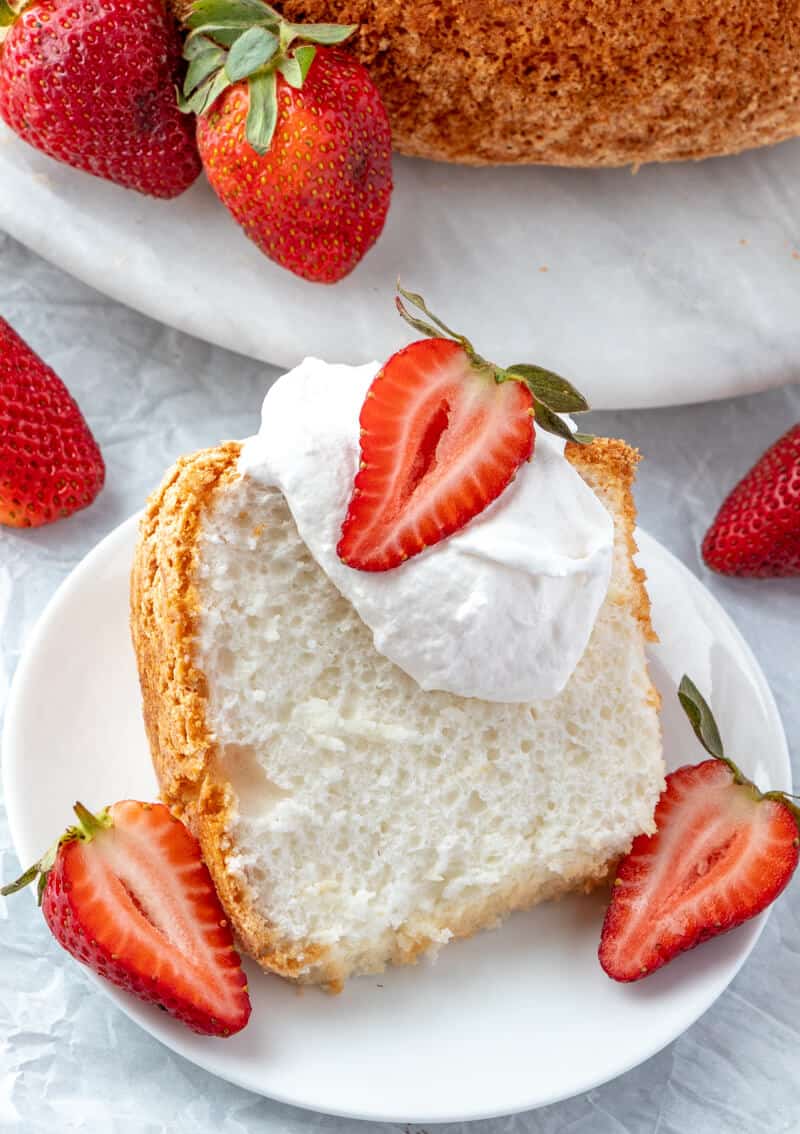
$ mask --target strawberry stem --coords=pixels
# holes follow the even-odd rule
[[[78,825],[75,829],[75,836],[89,842],[100,832],[112,826],[112,820],[107,808],[96,815],[90,812],[83,804],[78,801],[74,805],[73,809],[78,819]]]
[[[736,783],[750,789],[758,800],[773,800],[781,803],[789,809],[800,829],[800,806],[793,802],[794,797],[789,793],[778,790],[771,790],[763,794],[750,779],[746,777],[732,760],[725,756],[721,736],[710,706],[689,677],[684,674],[678,688],[678,698],[700,743],[711,756],[726,764],[733,774]]]
[[[36,862],[14,881],[0,888],[0,894],[4,897],[17,892],[27,886],[36,879],[40,871],[40,862]]]
[[[37,880],[37,902],[40,907],[48,875],[54,864],[58,850],[62,842],[67,841],[67,834],[65,834],[35,863],[14,881],[1,888],[0,894],[4,897],[17,892],[26,887],[35,880]]]
[[[443,332],[449,338],[462,344],[469,354],[475,355],[474,349],[467,338],[452,330],[430,311],[421,295],[403,289],[398,279],[396,287],[397,287],[396,305],[402,317],[413,326],[426,327],[425,333],[430,337],[441,337],[439,332]],[[415,319],[407,310],[402,303],[401,296],[424,313],[439,329],[438,331]]]
[[[721,760],[725,759],[722,741],[712,710],[692,680],[685,673],[678,686],[678,697],[682,707],[699,741],[709,754]]]
[[[17,892],[37,880],[37,893],[38,902],[40,906],[49,873],[55,862],[59,850],[62,845],[76,839],[91,841],[97,834],[113,825],[108,807],[96,815],[79,802],[75,802],[74,808],[78,821],[77,825],[69,827],[62,835],[47,851],[43,856],[14,881],[0,888],[0,894],[4,897]]]
[[[509,381],[517,381],[528,388],[534,401],[534,418],[539,427],[568,441],[582,445],[591,443],[593,435],[577,432],[559,414],[584,412],[590,408],[588,402],[567,379],[540,366],[521,363],[505,368],[498,367],[477,354],[468,338],[454,331],[430,311],[422,295],[404,289],[398,280],[396,286],[395,304],[400,315],[413,328],[427,337],[436,338],[444,337],[461,344],[475,370],[488,372],[497,384]],[[403,302],[404,299],[427,318],[428,322],[409,311]]]
[[[706,751],[713,757],[725,763],[731,770],[737,783],[747,786],[754,787],[751,781],[744,775],[733,761],[725,756],[722,740],[712,711],[708,703],[688,675],[683,675],[678,688],[678,698],[697,738]]]

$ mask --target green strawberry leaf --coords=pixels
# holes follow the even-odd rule
[[[213,78],[207,86],[207,92],[201,110],[196,113],[202,114],[211,109],[217,99],[227,88],[230,84],[224,69],[221,69]]]
[[[175,88],[176,92],[176,100],[179,111],[185,114],[196,114],[195,105],[198,97],[196,92],[188,97],[178,88]]]
[[[430,311],[421,295],[403,289],[398,281],[396,286],[398,294],[395,298],[396,307],[403,318],[416,329],[430,337],[442,337],[443,334],[464,346],[471,356],[475,353],[468,339],[452,330]],[[423,313],[431,320],[435,327],[429,325],[407,311],[400,297],[406,300]],[[476,361],[483,362],[476,355]]]
[[[209,39],[218,45],[231,47],[250,25],[231,26],[227,25],[206,25],[190,34],[184,46],[184,58],[189,58],[186,52],[192,50],[193,37],[198,36],[204,39]]]
[[[231,84],[224,68],[220,68],[213,76],[204,83],[188,98],[180,98],[178,102],[179,109],[185,113],[193,113],[200,116],[210,109],[221,93]]]
[[[300,87],[304,83],[314,59],[316,55],[316,47],[309,45],[304,45],[297,48],[294,52],[294,58],[298,63],[301,73],[301,80]]]
[[[190,30],[184,45],[184,58],[191,64],[179,105],[184,110],[202,114],[211,104],[206,79],[222,66],[228,81],[234,83],[254,76],[261,70],[280,71],[288,84],[296,88],[302,87],[314,59],[316,43],[330,45],[344,42],[356,29],[356,25],[341,26],[332,24],[293,24],[283,19],[275,9],[260,0],[195,0],[186,22]],[[257,152],[266,152],[275,127],[277,102],[273,108],[272,85],[258,84],[251,106],[249,134],[255,139]],[[221,47],[230,49],[223,61],[209,52]],[[310,41],[289,54],[288,48],[297,38]],[[0,0],[3,5],[10,0]]]
[[[318,49],[314,45],[307,44],[298,47],[278,65],[278,69],[289,85],[296,89],[302,88]]]
[[[580,444],[588,444],[593,440],[592,436],[573,431],[567,423],[540,400],[535,399],[534,416],[535,423],[541,428],[569,442]]]
[[[36,901],[41,906],[44,895],[44,889],[48,884],[48,875],[56,862],[59,847],[74,837],[71,826],[51,848],[45,851],[41,858],[16,879],[0,889],[0,893],[5,899],[11,894],[16,894],[34,881],[36,882]]]
[[[9,27],[14,23],[17,17],[17,14],[5,0],[0,0],[0,27]]]
[[[582,412],[589,409],[589,404],[570,382],[551,371],[535,365],[515,364],[505,369],[507,373],[521,378],[528,387],[535,398],[544,401],[551,410],[558,412]]]
[[[15,880],[0,889],[0,895],[6,897],[20,891],[34,881],[37,881],[37,897],[38,905],[41,906],[48,876],[55,863],[58,851],[61,845],[75,838],[74,828],[69,828],[64,834],[42,857]]]
[[[63,834],[45,853],[40,860],[35,863],[14,881],[0,888],[0,894],[5,897],[17,892],[37,879],[37,903],[41,906],[49,874],[55,863],[60,848],[65,844],[76,839],[91,841],[97,834],[113,825],[107,808],[95,815],[90,812],[80,803],[76,802],[74,809],[78,818],[78,824],[67,828]]]
[[[288,43],[297,38],[309,43],[331,46],[341,43],[352,35],[358,25],[314,24],[288,24],[285,29],[285,42]]]
[[[246,138],[255,151],[261,156],[269,150],[277,122],[278,106],[275,71],[254,75],[249,78],[249,96],[250,102],[246,125]]]
[[[210,50],[214,50],[218,49],[218,44],[198,32],[195,32],[188,36],[184,44],[183,57],[185,60],[190,61]]]
[[[0,895],[5,897],[20,891],[36,879],[40,871],[40,862],[36,862],[15,880],[0,888]]]
[[[276,52],[278,45],[278,37],[263,27],[251,27],[238,38],[229,51],[225,66],[225,70],[231,82],[235,83],[253,74],[261,68]]]
[[[413,328],[418,331],[426,337],[437,338],[441,337],[441,333],[433,326],[427,323],[410,313],[401,300],[400,296],[395,296],[395,302],[396,308],[403,319]]]
[[[184,94],[188,99],[194,91],[225,63],[225,53],[221,48],[212,45],[210,49],[194,57],[188,66],[184,86]]]
[[[283,76],[287,83],[295,89],[299,89],[302,87],[304,78],[300,64],[294,56],[289,56],[281,61],[278,65],[278,70]]]
[[[719,759],[725,759],[722,741],[711,708],[688,676],[683,675],[678,690],[678,698],[699,741],[710,755]]]
[[[199,29],[206,25],[248,27],[258,24],[276,27],[281,18],[274,9],[259,0],[196,0],[186,22],[189,29]]]

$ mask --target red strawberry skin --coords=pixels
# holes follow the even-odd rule
[[[512,480],[520,464],[531,457],[534,445],[533,400],[529,389],[516,381],[496,383],[490,371],[477,369],[460,343],[442,338],[430,338],[413,343],[391,357],[373,381],[361,411],[361,461],[337,551],[343,562],[356,569],[376,572],[390,569],[458,530],[495,500]]]
[[[301,90],[293,88],[277,75],[278,120],[267,154],[259,155],[244,137],[250,95],[246,81],[232,85],[218,98],[209,112],[197,120],[197,140],[210,185],[251,240],[272,260],[311,282],[333,283],[348,275],[377,239],[384,226],[392,192],[391,133],[385,109],[366,69],[345,51],[319,47]]]
[[[683,767],[667,776],[666,786],[655,811],[656,834],[638,836],[619,867],[602,931],[599,958],[604,971],[616,981],[633,982],[657,970],[678,954],[739,925],[763,911],[784,889],[798,865],[798,823],[785,801],[761,797],[753,785],[736,783],[732,769],[723,761],[714,758],[697,765]]]
[[[157,1004],[201,1035],[228,1036],[242,1029],[250,1017],[250,1003],[239,957],[233,946],[231,931],[195,839],[164,805],[124,801],[109,808],[113,825],[88,842],[77,839],[62,843],[46,883],[42,904],[44,917],[55,938],[74,957],[106,979],[145,1002]]]
[[[92,503],[105,482],[105,467],[99,448],[75,402],[58,376],[36,356],[5,320],[0,317],[0,524],[17,527],[39,526],[66,516]]]
[[[53,158],[127,188],[160,198],[173,198],[189,188],[201,170],[191,121],[178,110],[175,89],[182,77],[181,44],[176,25],[162,0],[78,0],[33,0],[12,25],[0,49],[0,116],[20,137]]]
[[[732,491],[722,505],[702,544],[703,559],[710,568],[723,574],[750,577],[782,577],[800,575],[800,424],[796,424],[767,451]]]

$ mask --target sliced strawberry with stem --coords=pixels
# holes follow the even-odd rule
[[[519,383],[496,384],[492,377],[474,369],[463,347],[447,339],[432,339],[411,344],[393,356],[374,381],[360,416],[362,461],[337,551],[349,566],[374,572],[389,569],[462,527],[496,498],[513,478],[520,463],[533,453],[533,414],[531,393]]]
[[[687,765],[669,774],[655,813],[656,833],[637,836],[628,855],[620,863],[602,931],[599,958],[604,971],[616,981],[635,981],[657,970],[678,954],[739,925],[763,911],[784,889],[798,865],[798,827],[800,812],[787,793],[776,791],[761,793],[724,754],[719,732],[708,704],[688,677],[682,678],[678,695],[696,734],[712,758],[697,765]]]
[[[534,450],[534,423],[571,441],[586,442],[589,436],[574,433],[558,413],[586,411],[587,402],[566,380],[542,368],[521,363],[503,370],[480,357],[466,338],[454,332],[429,312],[422,297],[398,287],[397,308],[409,324],[429,337],[404,348],[391,357],[372,382],[361,412],[361,461],[337,550],[346,565],[363,571],[383,571],[396,566],[462,528],[505,490],[522,462],[531,458]],[[401,296],[423,313],[430,322],[408,312]]]
[[[234,949],[231,931],[194,836],[164,805],[127,800],[94,815],[78,802],[75,806],[78,824],[68,829],[44,857],[0,893],[8,895],[38,879],[39,899],[46,922],[57,941],[73,956],[100,975],[144,1001],[156,1004],[200,1034],[228,1036],[242,1029],[250,1017],[250,1003],[238,953]]]

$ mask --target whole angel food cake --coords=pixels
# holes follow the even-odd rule
[[[288,978],[339,988],[347,976],[414,960],[451,940],[497,924],[513,910],[600,883],[639,833],[653,831],[653,811],[664,783],[657,696],[648,673],[644,646],[653,635],[643,574],[634,561],[632,480],[638,455],[622,441],[581,436],[561,411],[586,407],[569,384],[539,367],[495,368],[477,355],[465,338],[413,319],[426,336],[380,365],[353,367],[307,359],[268,390],[257,435],[181,458],[147,504],[132,575],[132,625],[149,740],[163,798],[197,835],[217,888],[242,945],[263,967]]]
[[[610,166],[714,156],[787,139],[800,133],[800,24],[796,5],[785,0],[560,0],[492,0],[479,4],[456,0],[425,0],[411,5],[397,0],[287,0],[280,7],[291,20],[332,20],[359,25],[356,52],[370,70],[388,110],[396,148],[410,155],[467,163],[539,163],[576,166]]]

